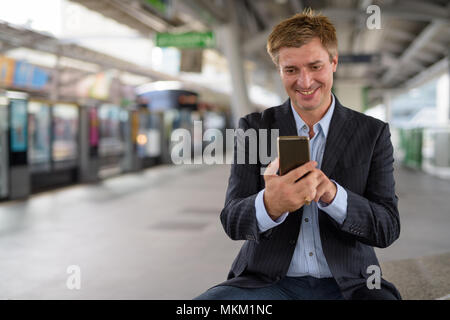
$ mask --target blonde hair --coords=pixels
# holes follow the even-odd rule
[[[316,13],[310,7],[301,12],[283,21],[276,25],[269,36],[267,43],[267,50],[274,63],[278,66],[278,58],[279,50],[283,47],[299,47],[310,42],[314,38],[319,38],[322,44],[327,51],[330,57],[330,62],[337,53],[337,42],[336,31],[334,26],[327,17]]]

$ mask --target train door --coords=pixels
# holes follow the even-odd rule
[[[132,132],[131,111],[120,106],[119,118],[120,138],[118,138],[122,141],[123,147],[123,152],[121,164],[121,172],[129,172],[134,170],[133,163],[134,144],[131,138]]]
[[[56,103],[52,108],[53,123],[52,128],[52,151],[53,169],[56,171],[69,171],[73,172],[77,170],[78,164],[78,142],[79,120],[79,110],[77,105],[65,103]],[[71,179],[73,179],[73,173],[72,175]]]
[[[137,138],[137,153],[143,168],[152,166],[160,162],[162,151],[161,145],[162,145],[162,113],[154,112],[150,112],[145,109],[139,111],[139,126]]]
[[[108,104],[102,104],[99,108],[99,127],[100,131],[99,148],[100,165],[99,172],[99,177],[103,178],[118,174],[122,172],[122,165],[125,153],[125,138],[127,127],[123,124],[128,121],[128,114],[122,110],[122,108],[116,105]]]
[[[162,139],[163,141],[161,150],[162,156],[162,162],[167,164],[172,162],[171,153],[175,142],[171,141],[172,132],[180,127],[180,117],[178,109],[170,109],[164,112],[163,123],[163,128],[162,133],[163,137]]]
[[[9,165],[8,156],[9,153],[8,148],[8,101],[5,95],[0,95],[0,199],[8,197],[8,169]]]
[[[85,182],[94,182],[98,181],[99,161],[98,153],[99,137],[99,125],[98,110],[95,105],[88,105],[80,108],[80,137],[79,141],[80,151],[80,171],[79,173],[80,181]]]
[[[48,172],[51,170],[51,141],[50,137],[51,129],[50,106],[47,102],[34,101],[30,100],[28,107],[28,160],[31,173]]]
[[[28,120],[27,111],[28,97],[27,93],[7,91],[7,95],[9,102],[9,113],[8,117],[9,123],[9,190],[9,198],[11,199],[26,198],[30,193],[30,177],[27,154],[28,144]]]
[[[161,145],[162,143],[162,137],[161,133],[163,129],[162,122],[162,113],[155,112],[151,112],[148,117],[149,123],[148,121],[149,126],[147,128],[148,145],[147,148],[147,156],[153,160],[152,164],[157,163],[160,159],[162,151]]]

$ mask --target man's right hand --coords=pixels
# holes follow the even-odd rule
[[[307,200],[312,201],[316,195],[316,191],[319,181],[314,173],[310,174],[297,182],[295,181],[314,170],[317,166],[317,162],[311,161],[293,170],[282,176],[276,174],[279,167],[279,159],[277,158],[270,163],[264,174],[265,185],[264,200],[265,209],[274,221],[284,213],[288,212],[292,212],[303,206]]]

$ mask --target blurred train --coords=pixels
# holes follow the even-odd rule
[[[184,128],[193,133],[193,121],[202,119],[203,129],[215,128],[223,131],[232,124],[228,106],[214,104],[201,99],[198,92],[184,88],[181,83],[159,82],[141,86],[136,89],[137,99],[126,107],[94,100],[80,104],[73,102],[48,101],[29,96],[26,92],[10,91],[0,92],[0,199],[14,199],[26,197],[31,193],[49,188],[81,182],[95,182],[107,177],[126,172],[137,171],[158,164],[171,163],[171,133],[178,128]],[[192,135],[193,143],[201,141],[203,137]]]

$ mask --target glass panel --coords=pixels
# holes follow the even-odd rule
[[[78,123],[78,109],[76,105],[66,104],[56,104],[53,108],[53,160],[55,161],[72,160],[77,158],[77,145]]]
[[[10,99],[11,133],[11,152],[25,152],[27,149],[27,100],[22,100]]]
[[[29,101],[29,121],[28,125],[29,131],[29,141],[28,155],[30,164],[35,164],[50,163],[50,109],[48,104],[34,101]]]
[[[139,157],[157,157],[161,155],[161,132],[162,130],[160,120],[160,116],[156,114],[152,114],[145,111],[141,111],[140,116],[139,128],[139,132],[137,142],[138,143],[137,148]]]
[[[100,135],[99,152],[101,156],[116,155],[122,154],[124,150],[124,130],[123,126],[127,119],[119,106],[107,104],[102,104],[99,109]]]
[[[96,108],[90,108],[88,112],[89,116],[89,128],[90,126],[89,133],[89,139],[90,147],[97,147],[99,142],[99,128],[98,113]]]
[[[6,104],[6,100],[5,103],[1,103],[4,101],[0,101],[0,198],[7,197],[8,193],[8,151],[7,147],[8,127],[7,121],[8,117],[8,110]]]

